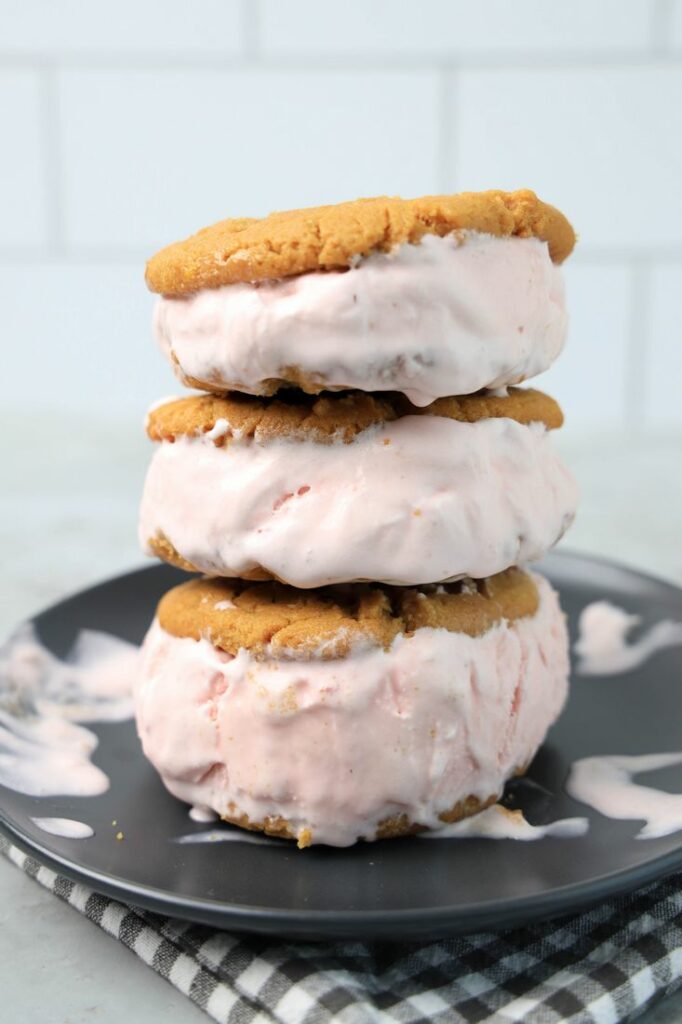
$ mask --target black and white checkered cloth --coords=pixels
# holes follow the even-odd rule
[[[112,900],[56,874],[0,837],[0,851],[32,877],[124,944],[217,1021],[253,1024],[373,1024],[377,1022],[448,1022],[508,1024],[513,1021],[546,1024],[567,1020],[573,1024],[610,1024],[627,1021],[682,984],[682,876],[676,876],[576,916],[498,933],[484,933],[428,943],[298,943],[235,935],[163,917]]]

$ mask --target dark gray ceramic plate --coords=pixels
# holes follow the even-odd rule
[[[635,754],[681,750],[682,655],[679,648],[658,653],[637,671],[610,678],[575,678],[568,707],[530,769],[528,779],[510,785],[505,798],[510,806],[521,806],[534,824],[578,814],[590,817],[590,832],[581,839],[548,838],[534,843],[481,840],[394,840],[342,849],[314,848],[301,852],[283,841],[269,847],[235,843],[179,845],[172,838],[208,827],[189,822],[186,807],[169,796],[140,752],[133,723],[95,726],[101,741],[94,759],[112,778],[109,793],[95,798],[31,798],[0,788],[0,827],[14,842],[53,868],[108,895],[163,913],[225,928],[311,938],[349,937],[415,939],[507,926],[575,910],[616,893],[629,890],[682,867],[682,834],[646,841],[635,839],[638,823],[611,821],[568,798],[562,789],[571,760],[592,754]],[[38,615],[34,622],[43,641],[58,655],[64,655],[79,629],[88,626],[140,642],[160,595],[185,575],[162,565],[122,576],[74,596]],[[589,601],[605,598],[642,616],[644,626],[663,618],[682,619],[682,590],[619,566],[571,554],[553,554],[542,567],[560,591],[574,634],[578,614]],[[90,840],[51,837],[32,824],[31,816],[71,817],[89,823],[96,831]],[[648,784],[682,792],[682,766],[648,775]],[[114,839],[118,827],[126,834],[124,842]]]

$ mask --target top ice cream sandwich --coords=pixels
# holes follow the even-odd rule
[[[566,328],[563,282],[558,265],[571,253],[576,238],[570,224],[560,212],[526,190],[509,193],[498,191],[404,199],[379,197],[330,206],[274,213],[262,219],[243,218],[222,221],[160,251],[148,262],[146,277],[150,290],[161,293],[155,316],[156,335],[182,382],[215,393],[230,389],[263,396],[292,385],[311,393],[329,390],[401,391],[416,405],[425,405],[438,398],[518,383],[548,368],[562,349]]]

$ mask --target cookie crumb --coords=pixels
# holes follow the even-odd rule
[[[307,848],[311,845],[312,841],[312,831],[308,828],[304,828],[299,832],[298,837],[297,845],[299,849]]]

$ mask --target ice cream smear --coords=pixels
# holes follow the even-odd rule
[[[589,827],[588,819],[581,817],[559,820],[543,825],[531,825],[520,810],[510,810],[500,804],[495,804],[478,814],[459,822],[416,834],[419,839],[456,839],[479,838],[501,840],[535,841],[547,837],[573,838],[585,835]],[[184,845],[192,845],[208,843],[243,842],[259,845],[281,845],[282,841],[234,828],[226,827],[182,835],[174,841]]]
[[[35,825],[43,831],[53,835],[66,838],[83,839],[92,837],[95,834],[93,829],[85,823],[71,819],[55,817],[33,817],[32,820]]]
[[[188,813],[189,818],[194,821],[200,823],[206,823],[215,821],[218,818],[215,812],[207,808],[199,806],[192,806]]]
[[[402,391],[416,405],[426,405],[437,398],[517,383],[548,369],[563,348],[567,324],[562,274],[550,257],[547,244],[535,238],[500,238],[473,232],[456,232],[443,237],[425,235],[418,244],[407,243],[360,260],[346,270],[309,273],[274,281],[225,285],[178,297],[161,297],[156,306],[154,331],[158,342],[183,381],[215,390],[233,389],[256,394],[271,393],[273,382],[282,379],[311,390],[357,388],[367,391]]]
[[[571,838],[584,836],[589,828],[588,818],[580,817],[559,820],[543,825],[532,825],[526,819],[521,810],[510,810],[500,804],[495,804],[479,814],[436,830],[419,834],[419,838],[434,839],[471,838],[500,839],[509,839],[523,841],[534,841],[548,836]]]
[[[631,614],[607,601],[597,601],[586,606],[581,613],[578,625],[579,635],[574,647],[578,659],[577,672],[583,675],[612,675],[629,671],[642,664],[657,651],[682,644],[682,622],[663,620],[650,627],[635,641],[628,640],[630,632],[641,622],[640,616]]]
[[[567,792],[575,799],[591,807],[607,817],[622,820],[640,820],[646,823],[636,837],[642,839],[659,838],[682,830],[682,794],[674,794],[633,782],[633,776],[682,764],[682,752],[633,756],[614,755],[583,758],[573,763],[566,785]]]
[[[131,690],[137,666],[137,647],[105,633],[83,631],[65,660],[58,659],[42,645],[31,626],[23,626],[0,651],[0,784],[32,796],[70,795],[91,796],[105,792],[110,784],[106,775],[91,761],[98,742],[95,734],[79,722],[122,721],[131,716]],[[645,821],[638,838],[656,838],[682,830],[682,796],[634,782],[634,776],[682,764],[682,752],[638,756],[607,755],[584,758],[573,763],[566,788],[573,798],[614,819]],[[588,829],[585,818],[570,818],[538,826],[531,825],[519,814],[496,804],[476,816],[451,825],[435,825],[437,830],[421,834],[425,838],[506,838],[526,841],[552,836],[579,836]],[[238,842],[272,845],[279,841],[228,826],[178,837],[183,844]],[[35,817],[32,821],[45,832],[70,838],[87,838],[94,833],[89,825],[72,819]],[[198,650],[212,674],[219,664],[233,664],[212,659],[207,642],[179,641],[183,648],[190,644]],[[209,822],[215,815],[198,801],[189,813],[194,821]],[[196,788],[190,784],[184,787],[188,793]],[[435,761],[446,756],[444,748]],[[175,748],[174,761],[181,753]]]
[[[282,841],[270,838],[264,835],[241,829],[225,827],[177,836],[174,841],[183,845],[196,845],[208,843],[216,843],[237,842],[255,845],[280,845]]]
[[[32,625],[21,626],[0,651],[0,785],[33,796],[71,795],[92,796],[105,792],[109,786],[108,776],[91,761],[98,742],[94,733],[79,723],[123,721],[133,714],[131,693],[138,657],[138,647],[109,634],[88,630],[81,631],[65,660],[55,657],[39,640]]]

